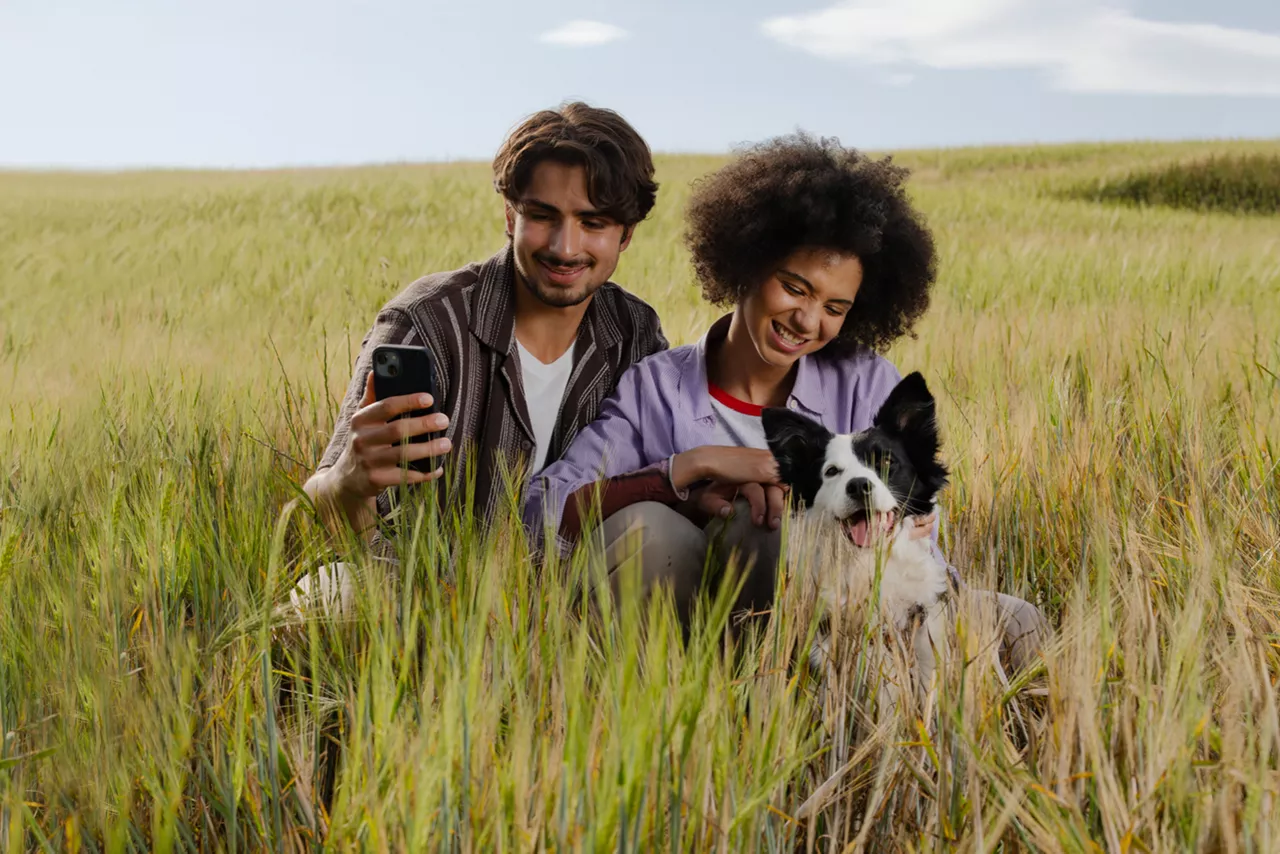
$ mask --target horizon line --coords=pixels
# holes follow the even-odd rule
[[[446,156],[422,159],[279,163],[270,165],[157,164],[112,164],[90,165],[62,164],[13,164],[0,162],[0,174],[61,175],[108,175],[138,173],[252,173],[334,171],[348,169],[367,169],[463,165],[490,165],[490,159]],[[918,146],[914,145],[860,148],[868,154],[913,154],[953,152],[981,149],[1036,148],[1061,148],[1086,145],[1106,146],[1147,145],[1185,145],[1203,143],[1280,143],[1280,136],[1204,136],[1200,137],[1143,137],[1100,139],[998,141]],[[739,147],[754,144],[744,142],[722,151],[666,149],[652,151],[654,158],[698,157],[717,158],[731,157]]]

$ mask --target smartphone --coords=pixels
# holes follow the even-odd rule
[[[433,403],[430,407],[415,410],[396,416],[392,421],[407,418],[418,418],[439,411],[436,377],[432,355],[426,347],[399,345],[378,345],[374,350],[372,357],[373,365],[375,397],[379,400],[401,395],[426,393],[431,395]],[[407,466],[416,471],[428,473],[435,470],[440,464],[437,457],[428,457],[407,462]],[[425,442],[440,437],[439,431],[410,437],[407,441],[411,443]]]

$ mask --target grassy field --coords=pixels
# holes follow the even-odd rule
[[[341,549],[364,567],[360,615],[348,624],[273,632],[272,609],[299,575],[326,557],[313,522],[283,511],[323,448],[359,342],[378,307],[413,277],[489,256],[502,242],[500,207],[483,164],[262,173],[0,174],[0,843],[6,850],[55,849],[685,850],[1280,851],[1280,218],[1100,204],[1071,197],[1079,185],[1213,154],[1280,153],[1280,142],[1104,145],[901,153],[940,242],[941,272],[933,307],[918,333],[888,354],[902,370],[922,369],[936,393],[954,482],[945,495],[944,548],[969,581],[1036,600],[1059,630],[1037,669],[1011,686],[993,665],[990,620],[964,604],[936,703],[916,714],[867,718],[871,654],[851,647],[827,693],[794,676],[790,662],[809,637],[813,604],[788,586],[767,630],[726,651],[717,608],[684,648],[664,608],[629,608],[591,633],[561,585],[543,582],[509,520],[488,537],[438,538],[426,521],[394,586],[380,565]],[[692,341],[716,313],[700,303],[679,235],[688,182],[720,162],[712,158],[660,158],[660,205],[625,255],[616,278],[657,306],[673,343]]]

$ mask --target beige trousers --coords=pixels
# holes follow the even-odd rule
[[[596,532],[596,547],[603,550],[605,570],[615,596],[622,589],[621,572],[624,566],[633,565],[639,574],[639,587],[644,593],[662,584],[671,590],[677,613],[686,627],[706,572],[718,574],[733,553],[748,576],[734,606],[735,610],[763,610],[770,607],[781,544],[781,533],[754,526],[744,504],[740,503],[729,520],[714,520],[703,529],[674,509],[657,502],[641,502],[625,508],[608,517]],[[973,595],[992,598],[1003,633],[1004,652],[1013,671],[1019,670],[1036,656],[1048,632],[1045,621],[1036,605],[1007,594],[970,590]]]
[[[769,608],[772,597],[781,539],[778,532],[760,528],[752,523],[743,505],[727,520],[715,519],[703,529],[670,506],[655,502],[641,502],[627,507],[607,518],[594,534],[596,548],[603,551],[605,568],[610,585],[616,595],[622,588],[622,570],[630,564],[639,572],[639,587],[644,593],[662,584],[671,590],[678,615],[687,627],[693,603],[704,584],[704,571],[717,577],[733,555],[747,577],[734,605],[734,611]]]

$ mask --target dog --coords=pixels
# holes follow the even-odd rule
[[[785,408],[765,408],[761,417],[768,445],[778,464],[780,477],[802,507],[790,536],[792,562],[807,559],[807,566],[798,569],[800,580],[813,582],[830,612],[862,610],[863,619],[872,619],[868,608],[878,592],[878,617],[886,639],[912,654],[912,678],[921,697],[931,684],[936,654],[944,640],[943,617],[950,581],[947,568],[935,554],[929,537],[912,536],[911,518],[932,514],[938,493],[948,482],[949,471],[941,460],[935,401],[921,373],[913,373],[901,380],[878,411],[869,430],[837,436],[817,422]],[[819,674],[829,659],[832,639],[824,631],[814,645],[809,664]]]

